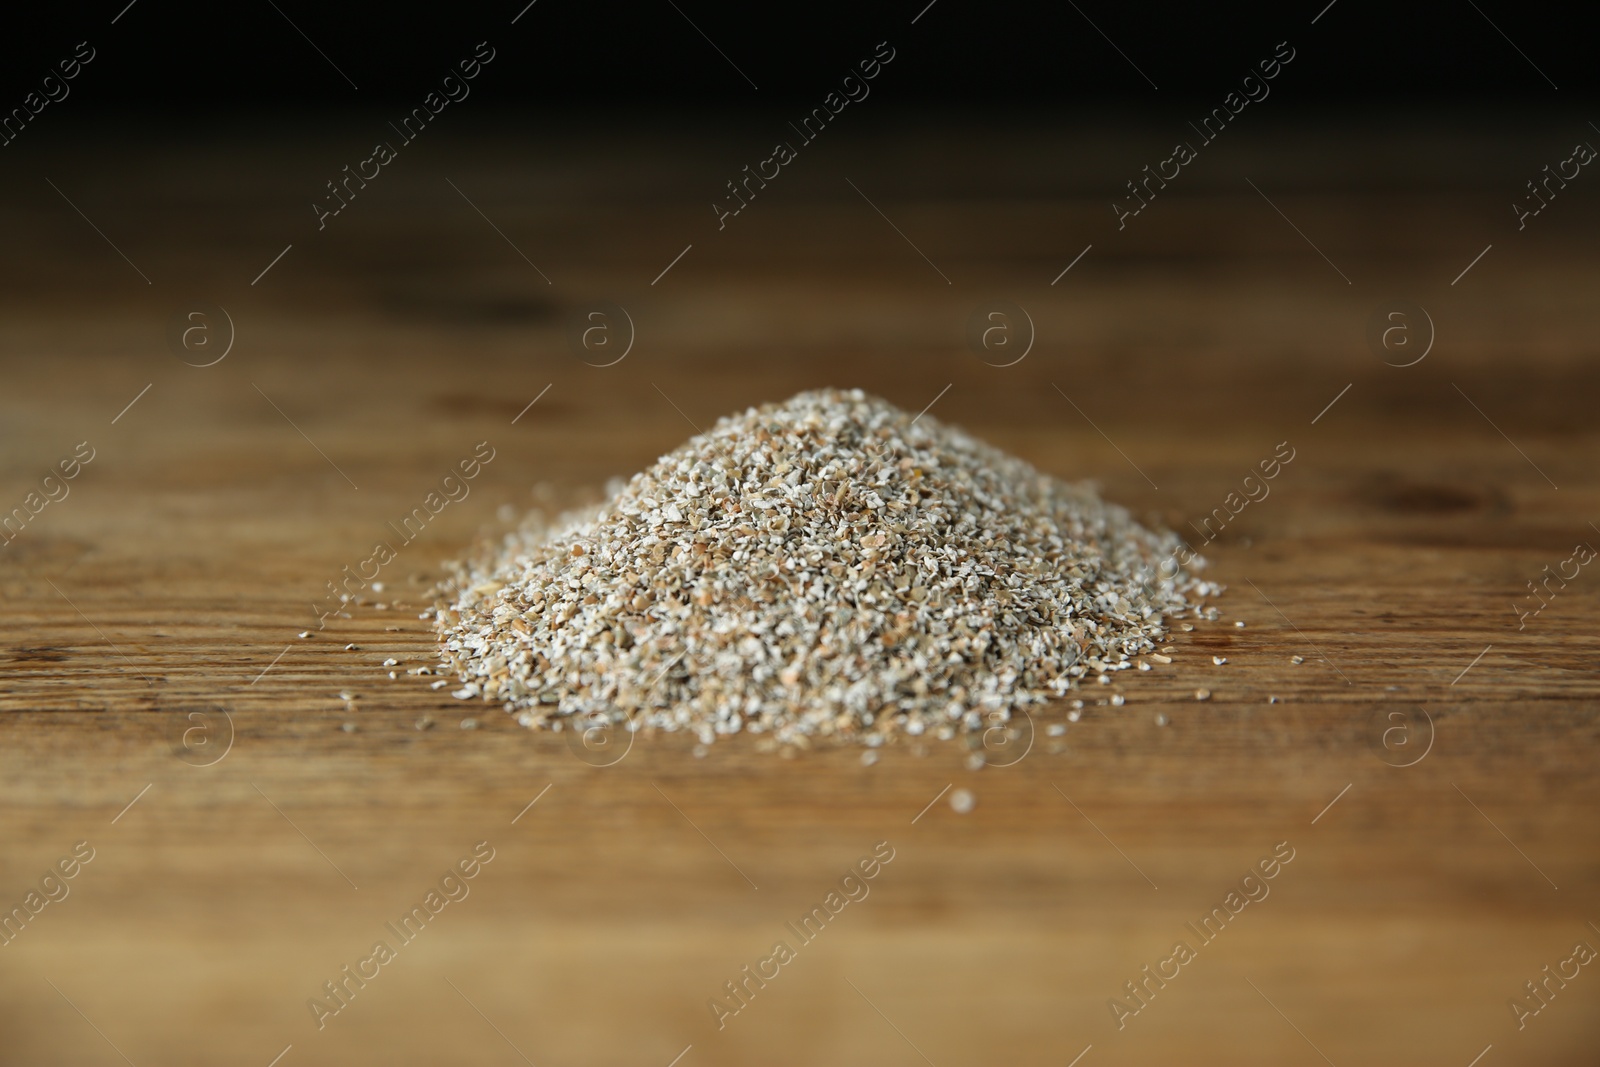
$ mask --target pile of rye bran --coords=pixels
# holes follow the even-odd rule
[[[502,702],[526,727],[692,730],[703,743],[744,729],[799,746],[826,736],[879,744],[895,733],[944,737],[1003,725],[1017,710],[1063,694],[1081,677],[1124,669],[1161,642],[1167,617],[1181,617],[1217,588],[1170,564],[1180,545],[1175,535],[1150,531],[1085,487],[1062,482],[929,416],[916,417],[860,391],[819,390],[723,419],[634,477],[601,507],[547,524],[536,515],[477,561],[457,565],[453,601],[436,612],[445,667],[461,676],[460,697]]]

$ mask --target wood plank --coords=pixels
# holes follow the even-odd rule
[[[1455,1063],[1571,1064],[1592,1060],[1600,982],[1583,969],[1520,1031],[1507,1002],[1581,941],[1600,945],[1597,581],[1586,569],[1520,630],[1514,604],[1600,522],[1592,250],[1579,243],[1594,211],[1574,197],[1567,227],[1512,237],[1491,190],[1360,195],[1277,164],[1267,130],[1118,238],[1087,164],[1054,149],[1055,186],[980,159],[984,130],[841,140],[721,235],[698,206],[724,141],[645,144],[651,167],[595,136],[551,162],[463,132],[418,155],[319,235],[296,208],[316,174],[315,139],[142,150],[125,172],[75,172],[77,199],[158,284],[147,287],[78,219],[12,173],[0,212],[18,244],[7,265],[0,504],[16,503],[81,440],[96,457],[0,554],[8,626],[0,653],[0,904],[16,903],[81,839],[96,856],[0,953],[0,1063],[136,1062],[318,1062],[670,1064],[771,1063],[1023,1062],[1138,1063]],[[1066,704],[1041,711],[1027,756],[970,770],[965,743],[894,744],[870,767],[853,748],[777,755],[740,736],[698,753],[689,737],[643,736],[614,767],[590,766],[563,735],[531,735],[496,708],[460,703],[404,669],[433,662],[426,593],[445,565],[527,505],[566,506],[648,463],[721,414],[820,385],[859,385],[915,411],[950,384],[932,412],[1178,530],[1192,530],[1280,440],[1297,449],[1280,478],[1205,548],[1224,617],[1174,634],[1175,662],[1084,689],[1082,719],[1052,738]],[[319,632],[311,602],[482,440],[497,457],[386,571],[383,597]],[[855,902],[719,1030],[707,1005],[880,840],[896,855]],[[321,1029],[306,1005],[481,840],[496,858]],[[1423,301],[1439,326],[1439,347],[1417,367],[1386,367],[1362,341],[1373,308],[1402,296]],[[193,297],[229,308],[237,348],[213,368],[186,367],[165,350],[166,320]],[[1039,342],[1017,367],[990,367],[962,339],[972,310],[996,297],[1028,307]],[[616,367],[586,367],[567,346],[572,318],[604,298],[630,307],[638,344]],[[1188,931],[1281,841],[1296,856],[1210,945]],[[1107,1003],[1183,938],[1197,955],[1119,1030]],[[1348,286],[1236,177],[1277,165],[1275,200],[1356,283]],[[871,174],[874,200],[953,280],[949,286],[839,179]],[[1334,160],[1382,144],[1376,135],[1328,128],[1317,151]],[[444,184],[457,181],[555,284],[548,285]],[[1014,164],[1068,133],[1031,126],[1001,156]],[[181,164],[232,184],[162,193]],[[945,787],[971,790],[977,807],[957,815]],[[1496,249],[1453,289],[1452,277],[1489,242]],[[254,288],[249,279],[289,242],[295,248]],[[1091,240],[1096,247],[1055,287],[1049,280]]]

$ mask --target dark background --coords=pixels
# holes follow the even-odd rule
[[[1399,5],[1357,0],[1230,4],[975,4],[968,0],[938,0],[915,25],[907,25],[928,0],[877,4],[839,3],[756,5],[659,0],[627,4],[540,0],[510,25],[527,0],[485,4],[317,4],[299,0],[251,0],[223,6],[113,0],[12,16],[0,41],[0,102],[9,110],[83,39],[98,49],[97,59],[75,84],[70,106],[82,118],[115,113],[155,131],[176,113],[244,108],[315,109],[416,103],[478,41],[489,40],[499,57],[476,88],[495,103],[551,110],[583,106],[764,105],[814,101],[882,39],[897,47],[893,75],[873,87],[901,104],[1064,107],[1087,117],[1109,104],[1160,113],[1183,100],[1219,98],[1283,39],[1299,50],[1290,76],[1275,83],[1274,92],[1323,106],[1444,102],[1475,107],[1513,102],[1534,109],[1592,90],[1594,63],[1586,16],[1570,4],[1448,0]]]

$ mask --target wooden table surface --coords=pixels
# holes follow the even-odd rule
[[[765,137],[760,121],[441,126],[319,231],[308,205],[377,120],[349,116],[304,129],[259,125],[171,143],[41,132],[1,176],[0,504],[9,514],[83,441],[95,458],[0,551],[0,904],[28,917],[0,948],[0,1063],[7,1064],[889,1064],[1590,1064],[1600,1035],[1600,973],[1585,965],[1519,1023],[1510,1001],[1600,936],[1599,573],[1584,567],[1519,624],[1533,583],[1600,539],[1593,192],[1578,188],[1519,232],[1505,204],[1571,126],[1315,123],[1244,131],[1119,232],[1106,203],[1170,130],[900,121],[839,131],[719,230],[707,205]],[[1285,440],[1296,457],[1205,549],[1223,618],[1173,635],[1173,663],[1084,688],[1081,720],[1055,705],[975,771],[965,742],[894,744],[869,766],[855,748],[772,754],[744,735],[698,751],[689,736],[643,736],[615,763],[405,673],[433,662],[427,591],[445,564],[528,506],[571,503],[650,462],[720,415],[821,385],[858,386],[947,420],[1199,540],[1193,529]],[[495,460],[382,572],[385,589],[320,631],[312,603],[483,440]],[[481,841],[495,857],[323,1025],[307,1002],[323,993]],[[1427,309],[1437,341],[1418,364],[1392,367],[1365,340],[1368,318],[1406,299]],[[169,324],[203,301],[227,309],[235,344],[215,366],[186,366],[168,343]],[[786,930],[881,841],[895,858],[809,945]],[[1026,309],[1037,338],[1020,363],[969,346],[968,321],[997,300]],[[1208,944],[1190,931],[1276,846],[1294,859]],[[607,300],[628,311],[634,344],[619,364],[573,346],[574,323]],[[781,939],[797,954],[720,1029],[707,1003]],[[1121,1024],[1109,1004],[1181,942],[1195,956]],[[35,915],[24,901],[80,841],[94,853]]]

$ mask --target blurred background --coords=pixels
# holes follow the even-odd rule
[[[761,9],[704,3],[317,6],[266,0],[226,8],[119,0],[12,15],[0,45],[0,539],[0,1064],[594,1063],[599,1064],[1593,1064],[1600,1027],[1597,727],[1600,602],[1582,550],[1600,542],[1594,76],[1583,15],[1553,4],[964,5],[954,1]],[[537,735],[438,684],[427,608],[447,565],[524,514],[589,500],[725,414],[821,386],[858,386],[972,432],[1187,536],[1226,590],[1216,620],[1185,620],[1160,664],[1041,711],[1010,736],[890,746],[870,765],[857,749],[775,753],[742,736],[699,750],[692,738]],[[861,857],[886,840],[895,851],[871,891],[722,1026],[712,1005]],[[316,603],[480,441],[496,458],[345,614],[320,619]],[[495,857],[374,979],[345,976],[480,841]],[[1277,847],[1295,857],[1212,943],[1190,931]],[[1296,459],[1218,535],[1200,525],[1284,442]],[[1182,939],[1198,957],[1163,985],[1148,978]]]

